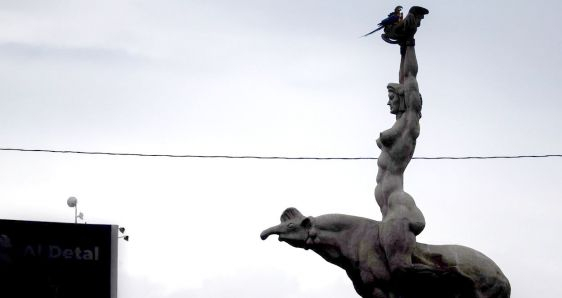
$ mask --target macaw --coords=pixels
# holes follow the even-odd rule
[[[403,7],[401,6],[397,6],[394,11],[389,14],[388,17],[383,20],[378,24],[377,24],[379,27],[372,31],[362,36],[365,37],[380,30],[385,27],[388,26],[395,24],[402,20],[402,15],[401,11]]]

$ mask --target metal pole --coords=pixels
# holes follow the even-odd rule
[[[77,224],[77,203],[75,206],[75,224]]]

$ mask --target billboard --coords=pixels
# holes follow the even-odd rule
[[[117,298],[117,235],[118,227],[114,225],[75,224],[6,220],[0,220],[0,298],[77,298]]]

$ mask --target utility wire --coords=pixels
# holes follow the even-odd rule
[[[150,157],[192,158],[205,158],[240,159],[254,159],[277,160],[377,160],[377,157],[297,157],[275,156],[259,156],[243,155],[239,156],[231,155],[187,155],[165,154],[126,153],[105,152],[87,151],[60,150],[38,149],[6,148],[0,148],[0,151],[34,152],[47,153],[73,154],[96,155],[123,156]],[[451,157],[442,156],[440,157],[414,157],[411,159],[428,160],[458,160],[481,159],[510,159],[533,158],[539,158],[562,157],[562,154],[549,154],[547,155],[529,155],[497,156],[473,156]]]

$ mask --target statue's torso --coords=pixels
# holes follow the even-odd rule
[[[416,144],[416,140],[419,135],[419,115],[413,111],[407,111],[398,118],[392,128],[381,133],[381,137],[377,140],[377,144],[382,151],[377,161],[378,171],[376,180],[377,184],[375,191],[375,197],[384,217],[388,210],[388,200],[391,194],[398,191],[403,191],[403,174],[413,155]]]

